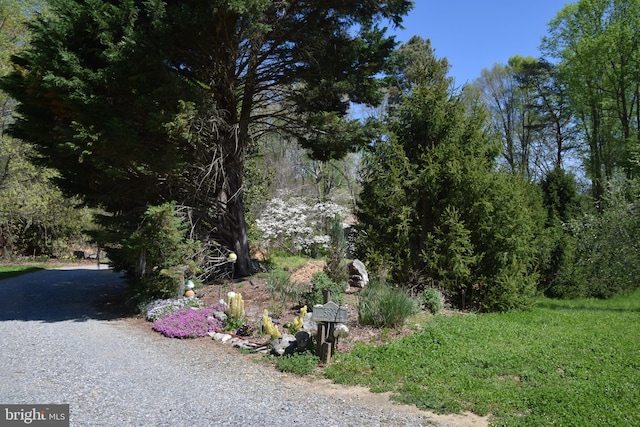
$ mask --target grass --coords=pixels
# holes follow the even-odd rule
[[[27,264],[23,265],[19,264],[13,265],[0,265],[0,280],[6,279],[22,275],[28,273],[46,269],[47,267],[43,265],[39,265]]]
[[[312,374],[320,361],[318,357],[308,353],[302,354],[293,354],[274,358],[277,369],[282,372],[292,373],[303,376]]]
[[[640,318],[640,289],[633,294],[608,300],[583,300],[561,301],[542,299],[530,311],[479,315],[436,316],[415,335],[379,346],[359,345],[352,352],[337,355],[335,363],[326,369],[325,374],[338,383],[368,386],[375,392],[392,391],[396,400],[440,413],[458,412],[468,410],[481,415],[491,414],[491,425],[518,426],[540,426],[551,425],[574,426],[640,426]]]
[[[308,257],[287,255],[288,256],[272,255],[270,259],[274,266],[282,269],[292,271],[299,268],[305,264],[310,260]]]

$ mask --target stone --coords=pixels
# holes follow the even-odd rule
[[[234,343],[234,347],[237,348],[247,350],[256,350],[259,346],[255,344],[245,340],[241,339]]]
[[[272,354],[280,356],[291,354],[295,353],[297,346],[297,341],[294,335],[287,334],[282,334],[280,338],[275,339],[270,342],[271,350]]]
[[[227,319],[228,317],[225,312],[219,311],[215,311],[212,313],[215,318],[224,323]]]
[[[303,320],[303,330],[308,331],[312,331],[312,332],[316,331],[317,327],[317,323],[316,322],[312,320],[313,314],[313,312],[308,312]]]
[[[212,337],[215,341],[219,341],[223,343],[225,343],[231,339],[232,339],[232,335],[216,332],[211,332],[207,334]]]
[[[348,337],[349,333],[349,329],[348,328],[345,324],[339,323],[334,327],[334,331],[333,333],[334,337],[338,339],[340,338],[344,338]]]
[[[218,332],[210,332],[207,334],[213,338],[213,339],[217,341],[221,341],[223,336],[226,335]]]
[[[369,281],[369,277],[365,266],[360,260],[356,259],[348,264],[349,278],[349,285],[353,287],[364,288],[368,285]]]

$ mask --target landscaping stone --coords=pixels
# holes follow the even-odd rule
[[[282,356],[286,354],[292,354],[296,351],[297,347],[297,341],[295,336],[288,334],[282,334],[280,338],[272,340],[270,344],[272,349],[272,354]]]
[[[360,260],[356,259],[348,264],[349,278],[349,286],[360,288],[364,288],[368,285],[369,281],[369,277],[364,264]]]
[[[227,319],[228,316],[224,312],[220,311],[215,311],[212,313],[214,317],[224,323]]]
[[[317,329],[317,324],[316,322],[312,320],[313,313],[311,311],[306,314],[304,319],[303,320],[303,327],[302,325],[303,330],[311,332],[315,332]]]

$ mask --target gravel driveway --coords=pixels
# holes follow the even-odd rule
[[[436,425],[479,425],[464,417],[442,423],[442,419],[408,406],[391,404],[385,396],[371,394],[362,389],[335,386],[326,381],[304,379],[281,373],[221,344],[206,340],[181,340],[164,338],[150,329],[110,311],[100,309],[96,303],[119,295],[125,288],[119,275],[103,268],[86,267],[42,271],[0,281],[0,404],[69,404],[71,426],[276,426],[287,425],[328,426],[404,426]]]

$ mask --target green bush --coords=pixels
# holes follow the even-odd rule
[[[330,279],[326,272],[322,271],[322,272],[315,273],[311,280],[312,288],[302,296],[303,302],[309,309],[311,312],[313,306],[319,304],[323,304],[323,291],[328,288],[331,292],[330,300],[339,305],[343,304],[345,293],[345,288],[344,284],[338,284]]]
[[[534,294],[536,282],[528,280],[537,268],[536,239],[543,224],[542,198],[528,181],[519,176],[500,170],[495,161],[500,149],[486,129],[486,111],[462,100],[463,94],[452,94],[446,61],[436,58],[429,42],[417,38],[398,50],[396,102],[385,119],[387,134],[375,141],[362,157],[362,185],[356,213],[358,218],[358,256],[374,269],[384,263],[389,266],[390,279],[397,284],[413,286],[432,281],[446,290],[450,303],[461,309],[484,310],[522,308],[529,302],[521,296]],[[402,84],[412,85],[412,90],[404,95]],[[418,62],[430,66],[414,67]]]
[[[422,307],[427,311],[433,314],[437,313],[441,310],[443,305],[442,300],[441,294],[437,290],[433,288],[426,288],[420,296],[420,302]]]
[[[402,289],[395,288],[372,281],[369,287],[360,292],[357,305],[359,322],[364,325],[371,325],[377,327],[397,327],[402,326],[408,317],[418,312],[418,307],[414,300]]]
[[[132,286],[132,299],[134,303],[157,299],[176,297],[184,279],[195,276],[200,271],[196,256],[200,248],[199,243],[186,237],[186,227],[182,219],[177,215],[175,203],[167,203],[159,206],[150,206],[143,215],[137,228],[117,247],[109,247],[109,255],[116,271],[125,271],[131,280]]]

